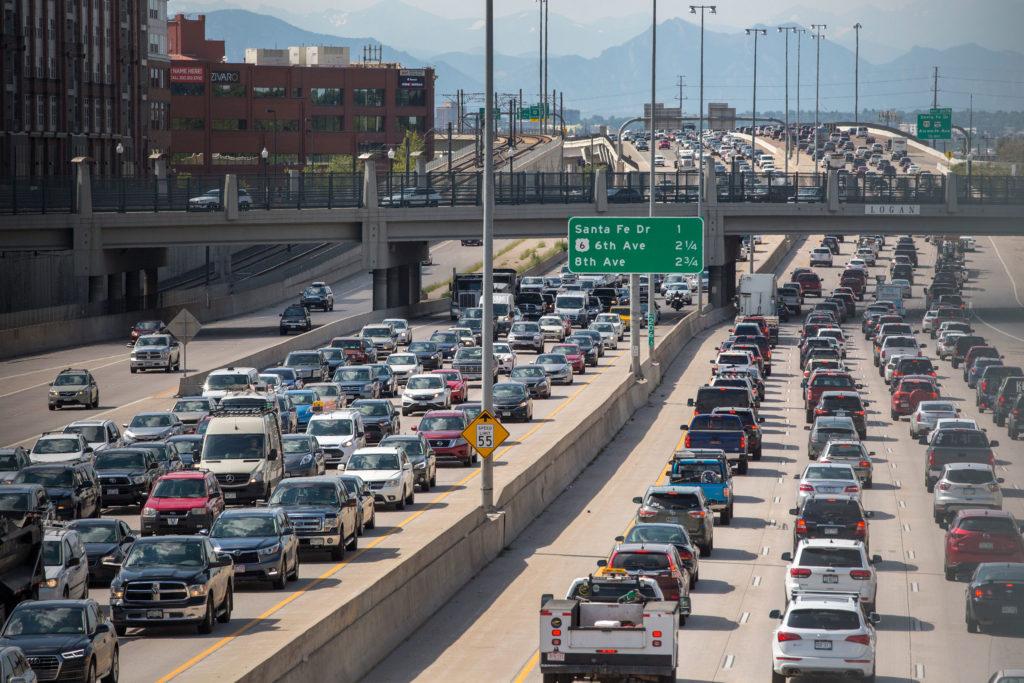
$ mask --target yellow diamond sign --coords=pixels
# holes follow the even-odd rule
[[[510,435],[507,430],[494,415],[484,409],[466,428],[462,433],[462,437],[483,457],[489,457]]]

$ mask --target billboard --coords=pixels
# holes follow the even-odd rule
[[[201,65],[190,66],[172,65],[170,71],[170,81],[173,83],[204,83],[204,67]]]
[[[403,88],[425,88],[425,79],[426,73],[424,69],[400,69],[398,77],[398,87]]]

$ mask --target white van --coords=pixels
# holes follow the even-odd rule
[[[581,291],[577,293],[573,292],[556,295],[554,315],[567,316],[573,326],[584,328],[589,324],[589,316],[587,310],[587,295]]]
[[[267,500],[275,487],[284,478],[283,451],[278,418],[273,409],[253,409],[215,410],[208,425],[198,465],[214,474],[222,490],[227,503],[254,503],[258,500]]]
[[[229,367],[215,370],[209,373],[203,386],[202,397],[211,398],[218,403],[228,392],[256,390],[262,385],[257,368],[247,367]]]
[[[337,410],[313,415],[307,424],[306,433],[315,436],[324,452],[327,465],[343,469],[354,451],[366,446],[365,429],[362,418],[362,413],[358,410]]]

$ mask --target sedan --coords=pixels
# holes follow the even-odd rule
[[[574,383],[574,374],[572,365],[565,355],[557,353],[546,353],[537,357],[535,364],[542,367],[552,383],[558,383],[570,385]]]
[[[230,555],[234,562],[234,581],[269,581],[275,589],[283,590],[289,581],[297,580],[299,575],[299,541],[284,511],[279,508],[260,507],[225,510],[217,519],[208,534],[216,552]]]
[[[533,417],[533,404],[531,392],[524,383],[513,381],[495,383],[492,393],[494,410],[496,415],[507,420],[517,420],[525,422],[531,421]]]
[[[411,342],[408,347],[407,351],[416,355],[419,362],[425,371],[439,369],[443,366],[443,354],[437,343],[432,341],[427,341],[423,342]]]
[[[553,341],[560,342],[564,340],[566,335],[565,327],[563,319],[557,316],[542,316],[538,322],[545,339]]]
[[[422,373],[423,369],[418,356],[414,353],[394,353],[389,356],[386,363],[390,368],[398,384],[403,386],[407,381],[410,376]]]
[[[956,418],[960,415],[960,411],[955,404],[949,401],[929,401],[920,401],[917,408],[910,416],[909,432],[911,437],[919,439],[925,436],[935,428],[937,420],[945,418]]]
[[[524,384],[530,392],[531,397],[536,398],[550,398],[552,394],[551,383],[543,366],[531,364],[517,367],[510,373],[509,377],[510,381]]]

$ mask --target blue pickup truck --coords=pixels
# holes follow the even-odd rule
[[[720,513],[720,521],[722,525],[729,525],[733,516],[733,490],[731,470],[726,460],[720,457],[709,458],[695,457],[674,457],[669,472],[669,481],[671,485],[697,486],[701,489],[712,510]]]
[[[747,474],[749,453],[748,453],[746,432],[741,417],[729,414],[698,414],[693,417],[689,425],[682,425],[681,429],[687,432],[684,441],[685,449],[698,449],[703,448],[724,450],[730,463],[736,462],[737,474]]]

